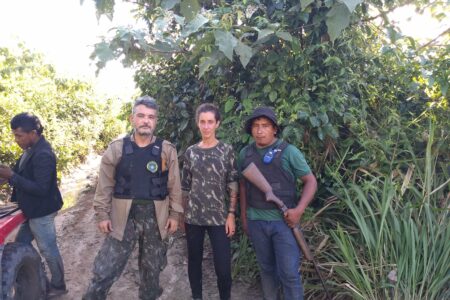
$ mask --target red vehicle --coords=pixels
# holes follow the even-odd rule
[[[0,269],[0,300],[34,300],[45,299],[46,289],[46,284],[45,275],[40,255],[31,245],[15,242],[4,243],[7,237],[26,220],[21,211],[15,206],[0,206],[0,256],[1,260]]]

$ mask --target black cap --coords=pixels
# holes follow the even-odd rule
[[[245,132],[251,135],[251,129],[253,120],[259,118],[264,117],[270,120],[277,129],[277,135],[280,129],[277,122],[277,118],[275,113],[273,109],[269,107],[259,107],[254,110],[252,114],[246,121],[245,126]]]

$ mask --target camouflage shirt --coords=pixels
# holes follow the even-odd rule
[[[189,147],[184,154],[184,164],[182,170],[182,187],[183,195],[187,197],[187,205],[185,213],[185,222],[189,224],[198,225],[224,225],[225,223],[228,211],[229,195],[232,191],[237,194],[238,190],[238,174],[236,166],[235,154],[231,146],[220,141],[217,145],[211,148],[201,148],[196,144]]]

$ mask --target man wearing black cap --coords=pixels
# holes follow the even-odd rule
[[[254,163],[271,185],[275,195],[279,197],[289,209],[284,215],[280,211],[275,204],[268,202],[258,188],[244,178],[240,179],[240,190],[241,218],[244,230],[249,236],[255,250],[260,271],[264,300],[274,300],[278,299],[279,288],[282,287],[284,300],[303,299],[303,289],[299,272],[300,258],[300,250],[290,228],[297,226],[306,208],[313,198],[317,188],[316,180],[299,149],[277,138],[280,129],[274,111],[267,107],[258,107],[245,123],[245,131],[253,136],[254,142],[245,147],[240,153],[238,162],[240,171],[244,170],[250,163]],[[303,185],[301,194],[297,187],[297,178],[301,178]]]

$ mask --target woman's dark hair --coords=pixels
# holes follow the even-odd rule
[[[200,114],[206,112],[211,112],[214,114],[216,122],[217,122],[221,121],[221,117],[219,109],[214,104],[210,103],[204,103],[197,107],[195,117],[196,123],[198,123]]]
[[[25,132],[29,133],[33,130],[36,130],[37,134],[41,135],[44,129],[38,117],[32,114],[27,112],[23,112],[23,113],[18,114],[11,119],[10,123],[11,129],[16,130],[14,129],[20,128]]]

